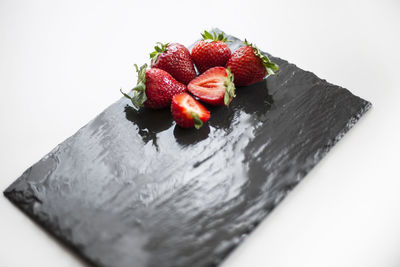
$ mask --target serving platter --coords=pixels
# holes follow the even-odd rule
[[[371,106],[370,102],[354,95],[348,90],[330,83],[280,58],[269,55],[280,67],[279,73],[251,86],[236,88],[237,96],[228,108],[207,106],[211,112],[211,120],[199,130],[181,128],[174,123],[168,109],[160,110],[134,110],[123,96],[77,132],[54,149],[26,171],[4,191],[4,195],[41,226],[94,266],[115,267],[200,267],[217,266],[283,199],[345,134]],[[229,35],[231,51],[243,45],[242,41]]]

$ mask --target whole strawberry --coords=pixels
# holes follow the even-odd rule
[[[172,75],[176,80],[186,85],[193,79],[196,77],[196,73],[190,53],[188,49],[181,44],[177,43],[168,44],[170,43],[163,44],[161,43],[157,43],[158,45],[154,47],[155,51],[150,54],[152,68],[158,68],[166,71]]]
[[[186,86],[183,84],[177,81],[167,72],[163,70],[157,68],[153,68],[147,69],[147,64],[145,64],[139,68],[135,63],[136,70],[138,73],[138,77],[137,86],[132,89],[135,93],[132,97],[125,93],[121,92],[124,96],[131,100],[134,107],[139,108],[143,106],[150,108],[157,109],[168,107],[171,104],[172,98],[175,94],[178,94],[186,91]]]
[[[262,54],[258,48],[254,45],[249,43],[245,39],[244,46],[237,49],[231,56],[226,65],[227,68],[230,68],[235,78],[235,86],[246,86],[260,81],[268,74],[275,74],[275,71],[279,71],[279,66],[271,61],[267,56]]]
[[[233,76],[230,71],[230,70],[223,67],[214,67],[209,69],[205,72],[190,82],[187,87],[188,91],[201,100],[207,103],[214,105],[224,105],[228,106],[232,100],[235,95],[235,86],[233,82]]]
[[[200,73],[204,73],[207,69],[218,66],[224,67],[231,55],[231,51],[227,44],[226,45],[227,38],[222,32],[217,35],[214,31],[212,34],[206,31],[202,35],[203,39],[197,42],[192,49],[191,55],[194,62],[199,72]]]
[[[171,109],[172,116],[176,123],[180,126],[184,128],[189,128],[194,127],[198,129],[206,122],[210,119],[210,112],[202,105],[191,96],[187,93],[182,93],[174,96],[172,100]]]

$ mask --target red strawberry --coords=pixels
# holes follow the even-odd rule
[[[192,58],[199,72],[202,73],[208,69],[217,66],[224,66],[230,57],[231,53],[230,49],[226,43],[227,39],[222,32],[217,35],[214,31],[212,35],[206,31],[202,34],[203,39],[197,42],[192,49]]]
[[[190,82],[187,87],[190,92],[201,100],[210,104],[217,105],[229,105],[235,95],[235,86],[233,82],[233,76],[230,71],[230,70],[223,67],[213,67],[202,74]]]
[[[244,46],[240,48],[235,51],[227,62],[226,67],[231,69],[231,72],[234,74],[236,86],[246,86],[257,82],[262,80],[267,74],[275,74],[275,71],[279,71],[279,66],[271,61],[269,59],[267,56],[262,54],[258,48],[254,45],[249,43],[245,39]]]
[[[146,70],[148,64],[144,64],[139,70],[136,64],[135,65],[136,70],[138,73],[138,77],[137,86],[131,90],[136,92],[133,97],[126,94],[121,91],[123,95],[131,100],[133,105],[137,108],[139,108],[143,106],[155,109],[158,109],[166,107],[170,105],[173,96],[186,91],[186,86],[183,84],[177,81],[167,72],[163,70],[156,68],[151,68]]]
[[[154,47],[155,51],[150,54],[152,68],[158,68],[166,71],[172,75],[176,80],[186,85],[193,79],[196,77],[196,72],[194,68],[193,62],[189,51],[186,47],[181,44],[176,43],[168,44],[156,43],[159,45]]]
[[[210,116],[210,112],[202,105],[191,96],[186,93],[176,94],[172,99],[171,111],[173,118],[179,126],[186,128],[190,128],[194,126],[198,130],[203,124],[209,120]]]

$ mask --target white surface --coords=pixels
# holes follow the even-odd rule
[[[120,97],[119,88],[129,89],[135,82],[136,78],[132,64],[144,62],[156,41],[176,41],[188,45],[198,38],[201,31],[216,26],[229,33],[256,43],[260,48],[314,72],[319,76],[349,89],[355,94],[371,101],[374,106],[361,120],[332,150],[306,178],[226,261],[222,267],[329,267],[400,267],[400,175],[398,169],[399,160],[400,99],[400,5],[399,1],[229,1],[201,1],[200,5],[186,1],[101,2],[97,1],[36,1],[0,0],[0,163],[0,186],[1,192],[27,168]],[[46,267],[74,267],[85,266],[82,262],[13,206],[4,197],[0,197],[0,266],[9,267],[35,266]]]

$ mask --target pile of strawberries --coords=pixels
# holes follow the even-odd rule
[[[235,86],[246,86],[262,80],[266,75],[275,73],[279,68],[276,64],[270,61],[268,57],[262,54],[256,46],[245,41],[243,46],[232,53],[226,42],[229,42],[223,33],[216,34],[205,31],[202,35],[203,39],[197,42],[192,49],[191,53],[186,47],[178,43],[165,44],[159,43],[155,47],[155,51],[150,54],[151,62],[151,67],[147,70],[147,63],[139,68],[135,65],[138,75],[137,86],[131,90],[135,92],[132,97],[122,92],[124,96],[130,99],[136,108],[144,107],[148,108],[159,109],[171,106],[172,117],[178,125],[185,128],[194,127],[198,129],[210,119],[210,113],[198,100],[213,105],[224,105],[228,106],[235,96]],[[198,76],[195,68],[197,68]]]

